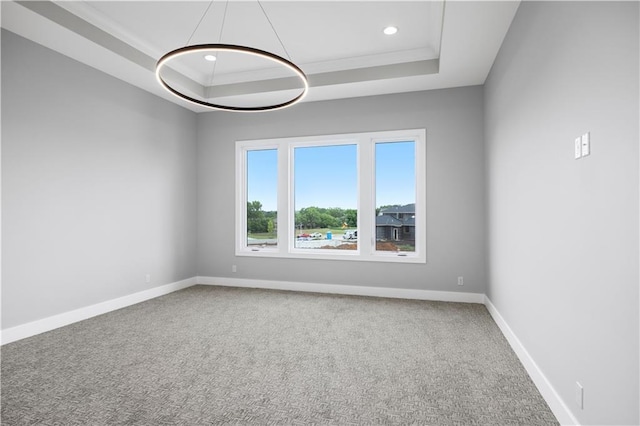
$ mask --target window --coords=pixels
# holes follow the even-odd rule
[[[394,252],[415,252],[415,217],[416,195],[415,153],[416,149],[414,140],[388,142],[383,140],[375,143],[375,203],[377,215],[376,220],[376,250]]]
[[[298,146],[293,149],[293,196],[295,232],[294,247],[298,249],[357,249],[357,238],[344,238],[346,233],[349,237],[348,231],[356,232],[358,195],[357,178],[357,144],[338,144],[336,145]],[[342,229],[343,233],[335,232]]]
[[[277,246],[277,180],[278,176],[277,159],[277,149],[247,150],[246,161],[247,181],[246,227],[246,246],[250,248]]]
[[[236,256],[282,257],[424,263],[426,259],[426,243],[425,180],[426,170],[425,129],[248,141],[236,141]]]

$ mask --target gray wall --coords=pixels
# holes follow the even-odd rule
[[[483,91],[481,86],[424,92],[302,104],[289,109],[262,114],[211,113],[198,115],[198,275],[274,280],[485,293],[484,210]],[[235,208],[234,204],[235,156],[235,140],[243,140],[399,129],[426,128],[427,142],[427,264],[404,264],[295,259],[235,257],[234,238]],[[457,287],[457,276],[465,276],[465,287]],[[232,263],[238,266],[238,273],[231,274]]]
[[[488,295],[581,424],[638,424],[639,312],[638,276],[639,164],[639,56],[638,3],[548,2],[522,2],[485,87],[485,128],[488,186]],[[574,161],[574,139],[590,130],[593,155]],[[585,407],[581,410],[574,401],[576,380],[584,385]]]
[[[265,114],[195,114],[7,32],[2,32],[2,327],[7,328],[196,275],[486,293],[582,424],[638,424],[638,279],[638,162],[638,4],[523,2],[485,86],[303,104],[291,109]],[[234,257],[234,141],[240,140],[426,127],[427,131],[427,265]],[[590,130],[594,155],[578,161],[573,159],[573,139]],[[585,386],[585,410],[579,410],[573,402],[575,381]],[[455,285],[458,275],[465,275],[465,287]],[[143,282],[146,272],[153,276],[150,285]]]
[[[6,328],[195,276],[196,184],[196,114],[3,30],[2,37],[2,327]],[[151,284],[145,282],[146,273],[151,274]]]

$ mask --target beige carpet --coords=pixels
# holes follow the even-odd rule
[[[557,425],[556,420],[483,305],[311,294],[261,290],[197,286],[2,347],[2,425],[118,425],[301,424],[368,425],[374,424],[467,425]]]

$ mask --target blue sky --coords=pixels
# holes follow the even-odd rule
[[[376,143],[376,207],[387,205],[415,203],[415,144],[412,140],[411,142]]]
[[[277,207],[277,150],[272,149],[270,150],[256,150],[248,151],[247,156],[247,201],[261,201],[264,211],[275,211]]]
[[[357,208],[357,145],[338,145],[332,146],[296,148],[294,152],[295,194],[295,210],[305,207],[315,206],[320,207],[337,207],[353,209]]]
[[[357,205],[357,150],[355,144],[323,147],[301,147],[295,149],[295,209],[312,206],[321,207],[339,207],[345,209],[355,209]],[[376,143],[376,205],[406,204],[415,202],[415,167],[413,142]],[[276,210],[277,166],[277,150],[272,150],[248,151],[247,164],[248,201],[261,201],[264,211]]]

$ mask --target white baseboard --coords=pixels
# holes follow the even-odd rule
[[[197,284],[237,287],[255,288],[304,292],[325,293],[351,295],[410,299],[484,304],[485,294],[408,289],[404,289],[342,285],[298,282],[264,280],[221,277],[197,277]]]
[[[579,425],[577,420],[510,327],[485,294],[440,291],[326,284],[219,277],[202,277],[198,276],[96,304],[0,331],[0,341],[2,345],[29,337],[99,315],[177,291],[197,284],[294,291],[408,299],[484,304],[523,365],[559,422],[563,425]]]
[[[488,297],[485,297],[485,306],[525,368],[534,383],[561,425],[579,425],[579,423],[570,410],[564,402],[518,338],[510,327],[492,303]]]
[[[146,290],[125,296],[49,317],[3,330],[0,339],[2,345],[26,338],[80,321],[99,315],[135,304],[164,295],[195,285],[197,281],[195,276],[187,279]]]

